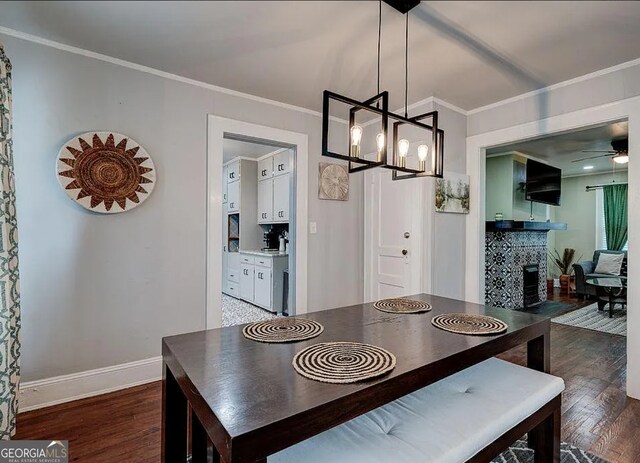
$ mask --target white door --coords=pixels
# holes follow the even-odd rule
[[[273,222],[273,179],[266,179],[258,182],[258,223],[268,223]]]
[[[239,212],[240,208],[240,181],[236,181],[228,184],[228,200],[227,204],[229,213],[235,213]]]
[[[422,289],[421,283],[422,263],[421,237],[422,233],[422,216],[425,179],[392,180],[391,172],[383,169],[375,169],[365,172],[365,231],[367,235],[365,241],[365,300],[371,301],[420,293]]]
[[[254,302],[254,266],[242,264],[241,266],[240,279],[240,297],[245,300],[250,302]]]
[[[263,268],[256,266],[255,269],[254,303],[271,311],[271,269]]]
[[[273,221],[278,222],[287,222],[289,219],[289,185],[290,175],[287,174],[274,177],[273,182]]]

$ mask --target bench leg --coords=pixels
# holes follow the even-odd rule
[[[528,446],[534,450],[534,463],[560,463],[561,420],[561,409],[559,405],[550,416],[549,416],[530,432],[528,436]]]

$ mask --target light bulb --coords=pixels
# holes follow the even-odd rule
[[[351,156],[356,158],[360,158],[360,144],[362,136],[363,131],[362,127],[354,124],[350,130],[351,140]]]
[[[613,161],[619,164],[625,164],[629,162],[629,158],[628,154],[624,153],[625,154],[617,154],[617,155],[613,157]]]
[[[399,157],[398,162],[400,167],[405,167],[406,163],[406,157],[408,153],[410,145],[409,141],[405,139],[400,139],[398,142],[398,151]]]
[[[423,144],[422,144],[417,147],[418,156],[420,161],[426,161],[428,154],[429,149],[427,145]]]
[[[426,170],[426,161],[428,154],[429,149],[427,145],[423,144],[421,144],[420,146],[419,144],[417,151],[418,151],[419,165],[419,170],[423,171],[424,173]]]
[[[376,139],[377,148],[378,154],[381,154],[386,144],[385,133],[381,132],[377,134]]]

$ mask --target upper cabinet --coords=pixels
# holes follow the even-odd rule
[[[240,200],[241,196],[240,191],[241,182],[233,182],[228,184],[227,197],[228,195],[227,208],[228,213],[236,213],[240,211]]]
[[[258,161],[258,181],[268,179],[273,177],[274,165],[274,159],[272,155],[266,158]]]
[[[232,162],[227,165],[227,179],[229,183],[234,182],[240,179],[240,160],[237,160]]]
[[[289,222],[289,209],[290,175],[282,175],[274,178],[273,181],[273,222]]]
[[[290,166],[291,160],[290,149],[285,150],[285,151],[278,153],[273,156],[273,175],[277,176],[289,173],[291,169]]]
[[[224,165],[226,166],[223,166],[223,180],[222,184],[223,190],[223,204],[227,203],[228,197],[228,166]]]
[[[258,223],[270,223],[274,221],[273,214],[274,211],[273,206],[273,180],[271,179],[258,182]]]

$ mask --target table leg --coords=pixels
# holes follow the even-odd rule
[[[192,410],[190,415],[191,423],[191,449],[192,454],[191,463],[210,463],[209,454],[209,439],[206,431],[193,410]]]
[[[613,290],[610,290],[609,293],[609,318],[612,318],[613,316],[614,298],[613,294]]]
[[[171,371],[163,361],[162,405],[162,435],[161,462],[166,463],[185,463],[187,459],[187,401]]]
[[[527,364],[528,368],[547,373],[550,373],[550,334],[549,332],[541,336],[528,342],[527,345]]]

